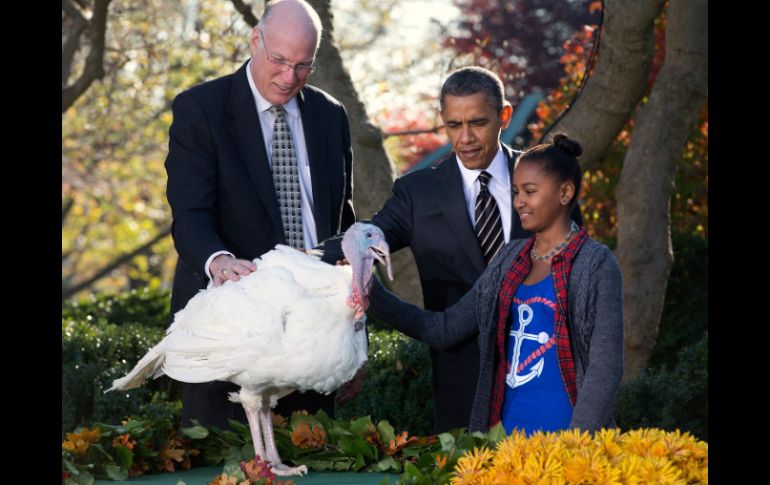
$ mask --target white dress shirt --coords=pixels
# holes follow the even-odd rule
[[[296,96],[283,106],[286,120],[294,143],[299,173],[304,243],[306,248],[314,248],[317,244],[316,224],[314,219],[311,174],[302,121]],[[258,90],[253,79],[250,68],[251,59],[246,70],[249,85],[253,95],[259,118],[264,144],[268,158],[268,163],[272,166],[272,152],[271,147],[275,117],[270,111],[272,104],[264,98]],[[234,256],[228,251],[218,251],[210,256],[205,265],[205,272],[209,279],[209,287],[213,284],[213,279],[209,269],[211,261],[220,254],[227,254]],[[252,164],[257,161],[247,161]]]
[[[475,209],[476,199],[480,191],[480,184],[478,177],[482,171],[486,171],[492,176],[488,184],[488,189],[498,205],[501,217],[505,242],[509,242],[511,225],[512,209],[511,180],[507,159],[500,146],[497,152],[489,166],[485,169],[470,170],[464,167],[458,154],[456,162],[461,172],[466,205],[472,228],[475,224]]]

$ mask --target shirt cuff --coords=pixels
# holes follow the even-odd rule
[[[207,285],[207,289],[211,288],[213,284],[213,278],[210,272],[210,265],[214,258],[222,254],[226,254],[234,258],[236,257],[230,252],[225,250],[221,250],[214,253],[208,258],[204,266],[204,270],[206,275],[209,279],[209,281]]]

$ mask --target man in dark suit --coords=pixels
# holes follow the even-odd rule
[[[511,240],[531,236],[522,228],[518,215],[512,205],[511,176],[516,153],[500,141],[500,133],[510,122],[512,107],[505,101],[503,84],[494,73],[478,67],[458,69],[445,81],[440,94],[441,116],[454,153],[435,167],[406,174],[395,181],[391,196],[371,221],[385,232],[391,253],[408,245],[412,250],[420,276],[425,309],[441,312],[457,301],[470,289],[503,244]],[[477,338],[475,337],[446,352],[431,349],[433,379],[434,431],[439,432],[469,425],[472,402],[478,377],[479,353]],[[578,223],[583,224],[577,208],[573,215]]]
[[[257,269],[252,261],[282,242],[302,250],[346,229],[356,220],[352,205],[352,155],[348,121],[343,105],[326,93],[305,83],[313,70],[321,33],[321,23],[316,12],[302,0],[281,0],[267,4],[261,23],[250,32],[251,59],[234,73],[199,85],[178,95],[173,103],[173,123],[170,129],[169,153],[165,164],[168,175],[167,194],[173,217],[173,239],[179,256],[173,287],[171,311],[176,314],[199,290],[247,275]],[[228,429],[227,418],[246,422],[242,406],[229,402],[226,395],[238,386],[224,382],[183,385],[182,422],[186,425],[193,419]],[[287,415],[293,409],[323,410],[334,415],[334,396],[297,392],[281,400],[275,412]]]

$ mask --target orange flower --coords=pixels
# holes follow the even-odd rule
[[[307,422],[302,422],[292,431],[291,438],[292,444],[301,448],[308,449],[323,447],[326,443],[326,433],[322,426],[315,425],[312,429]]]
[[[443,456],[439,454],[434,457],[435,464],[437,468],[442,469],[446,466],[447,460],[448,457],[445,455]]]
[[[181,442],[176,439],[171,439],[165,443],[159,452],[159,457],[162,462],[161,464],[161,468],[166,471],[171,472],[175,471],[174,461],[183,463],[185,451],[181,446]]]
[[[286,420],[282,415],[275,413],[271,413],[271,418],[273,426],[277,428],[285,428],[286,426]]]
[[[84,456],[92,443],[99,441],[101,434],[100,430],[96,428],[92,430],[88,428],[84,428],[80,433],[67,433],[66,435],[67,439],[62,443],[62,448],[74,453],[78,457]]]
[[[389,448],[385,450],[385,455],[393,455],[405,447],[412,443],[416,442],[418,439],[415,437],[411,437],[407,438],[408,435],[406,431],[404,431],[394,439],[389,442]]]
[[[124,446],[130,450],[132,450],[136,444],[136,440],[131,440],[129,434],[125,434],[117,436],[113,439],[112,446]]]
[[[216,477],[207,485],[251,485],[249,479],[238,482],[238,478],[234,476],[227,475],[226,473],[222,473]]]
[[[262,461],[258,456],[248,461],[241,461],[239,465],[241,469],[249,480],[256,482],[264,478],[271,479],[275,479],[276,475],[272,471],[268,462]]]
[[[138,463],[135,461],[129,470],[129,476],[132,477],[142,475],[149,470],[149,464],[143,461]]]

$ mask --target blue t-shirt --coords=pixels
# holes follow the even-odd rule
[[[523,430],[529,435],[538,430],[555,431],[568,429],[572,414],[572,406],[565,388],[558,362],[556,340],[554,331],[556,302],[552,276],[546,278],[533,285],[520,284],[514,297],[510,311],[511,330],[508,338],[507,353],[509,371],[506,376],[506,388],[502,411],[502,423],[508,434],[515,428]]]

